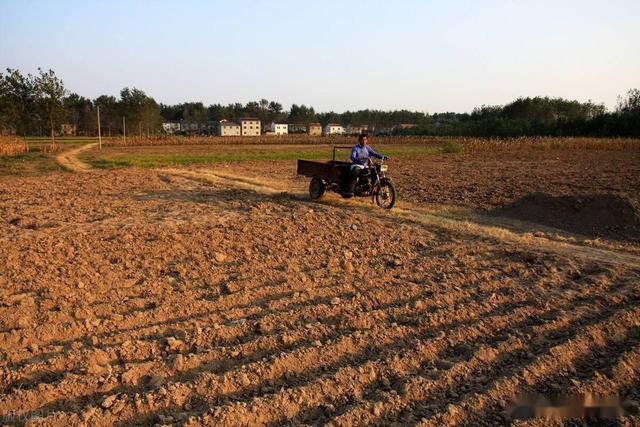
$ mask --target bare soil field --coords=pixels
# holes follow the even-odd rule
[[[390,174],[397,186],[400,200],[415,205],[435,205],[442,207],[463,208],[482,213],[513,218],[557,228],[591,237],[603,237],[640,244],[640,149],[613,151],[578,150],[494,152],[481,152],[466,154],[419,154],[394,158],[389,162]],[[281,180],[299,191],[305,191],[309,179],[295,176],[296,161],[275,161],[271,162],[226,162],[218,167],[235,174],[257,176],[267,180]],[[379,151],[384,152],[385,145]]]
[[[609,194],[637,203],[639,160],[635,153],[554,152],[546,155],[507,153],[508,159],[443,155],[391,160],[391,170],[405,204],[397,213],[373,209],[365,202],[346,202],[335,196],[316,204],[302,197],[307,181],[293,176],[292,161],[237,162],[172,169],[117,169],[0,180],[0,263],[0,421],[10,425],[424,425],[502,425],[512,422],[506,409],[516,393],[620,395],[628,412],[616,420],[595,420],[593,425],[640,424],[640,257],[601,249],[544,244],[544,238],[503,238],[500,232],[487,233],[461,221],[430,220],[408,210],[413,204],[447,204],[489,212],[506,208],[535,191],[554,195]],[[515,420],[516,425],[550,425],[549,419]],[[620,237],[635,245],[627,230]],[[556,423],[584,425],[578,420]]]

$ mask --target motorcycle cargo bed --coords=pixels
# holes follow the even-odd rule
[[[341,182],[349,173],[351,164],[347,162],[337,161],[333,160],[328,162],[321,162],[305,160],[298,160],[297,165],[297,174],[309,177],[318,177],[329,182]]]

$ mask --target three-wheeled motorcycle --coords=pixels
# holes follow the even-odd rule
[[[351,178],[351,169],[352,163],[336,160],[336,151],[343,149],[351,150],[352,147],[337,146],[333,148],[333,159],[327,162],[303,160],[298,160],[297,167],[297,174],[310,177],[309,194],[312,200],[320,199],[328,191],[332,191],[348,197]],[[394,206],[396,199],[396,191],[393,183],[387,175],[388,165],[384,164],[384,160],[376,161],[369,160],[365,168],[359,175],[353,196],[358,197],[370,197],[380,207],[390,209]]]

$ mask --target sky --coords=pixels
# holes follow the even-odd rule
[[[0,0],[0,69],[16,68],[25,73],[36,73],[38,67],[54,70],[69,90],[92,99],[102,94],[117,95],[123,87],[137,87],[164,104],[201,100],[204,104],[246,102],[264,98],[281,102],[287,110],[292,103],[310,105],[320,112],[365,109],[405,109],[428,112],[469,112],[480,105],[502,105],[525,96],[546,96],[604,103],[609,110],[615,108],[617,97],[640,85],[640,0],[599,0],[392,1],[214,1],[114,0],[104,1]]]

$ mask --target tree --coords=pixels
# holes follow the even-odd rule
[[[35,128],[34,124],[38,117],[35,102],[36,95],[34,77],[30,74],[23,76],[19,70],[11,69],[7,68],[7,75],[0,74],[0,125],[9,130],[19,134],[26,135],[33,132]]]
[[[330,112],[322,113],[317,116],[319,121],[322,125],[323,127],[330,123],[333,123],[342,124],[342,119],[341,115],[332,111]]]
[[[619,99],[618,105],[616,111],[612,118],[613,126],[613,134],[620,136],[640,137],[640,90],[636,89],[629,89],[626,99]]]
[[[245,114],[248,116],[254,117],[258,117],[259,118],[261,114],[261,108],[259,103],[254,101],[247,103],[244,110],[245,110]]]
[[[102,127],[107,127],[108,135],[110,137],[113,130],[120,129],[121,123],[121,118],[119,112],[119,106],[118,102],[114,96],[101,95],[92,102],[96,107],[100,107],[101,123]]]
[[[160,103],[160,113],[163,119],[169,121],[178,121],[183,119],[184,104],[171,105],[167,105]]]
[[[230,119],[228,109],[220,104],[212,104],[207,109],[207,116],[209,120],[215,121],[219,121],[227,119],[228,121],[229,117]]]
[[[199,124],[207,122],[207,110],[201,102],[193,102],[189,103],[183,103],[183,118],[186,122],[191,123],[197,123]]]
[[[160,127],[162,118],[160,114],[160,107],[153,98],[147,96],[144,91],[134,88],[133,89],[125,88],[120,92],[121,97],[120,104],[122,116],[125,116],[128,122],[137,125],[141,134],[143,126],[148,129],[156,131]]]
[[[11,133],[12,129],[15,132],[13,125],[15,122],[15,114],[13,106],[10,99],[11,93],[9,84],[4,75],[0,72],[0,134]]]
[[[268,111],[269,103],[269,101],[268,100],[263,98],[258,102],[260,110],[264,111]]]
[[[93,103],[88,99],[74,93],[73,93],[64,98],[65,121],[70,122],[74,124],[78,133],[82,135],[93,135],[96,129],[96,114]]]
[[[289,123],[302,124],[307,124],[312,123],[317,121],[318,119],[314,110],[313,107],[306,107],[304,104],[299,106],[294,103],[291,107],[288,117]]]
[[[55,135],[55,131],[64,112],[64,99],[66,92],[62,80],[59,79],[52,70],[44,71],[38,67],[38,74],[35,78],[36,98],[36,102],[44,117],[48,119],[52,145],[56,145]]]
[[[627,94],[627,98],[623,99],[619,97],[618,104],[616,110],[620,113],[631,113],[640,114],[640,89],[630,89]]]
[[[269,118],[272,121],[277,121],[277,122],[286,120],[286,115],[282,110],[282,105],[279,103],[274,101],[270,101],[268,106],[268,110]]]

